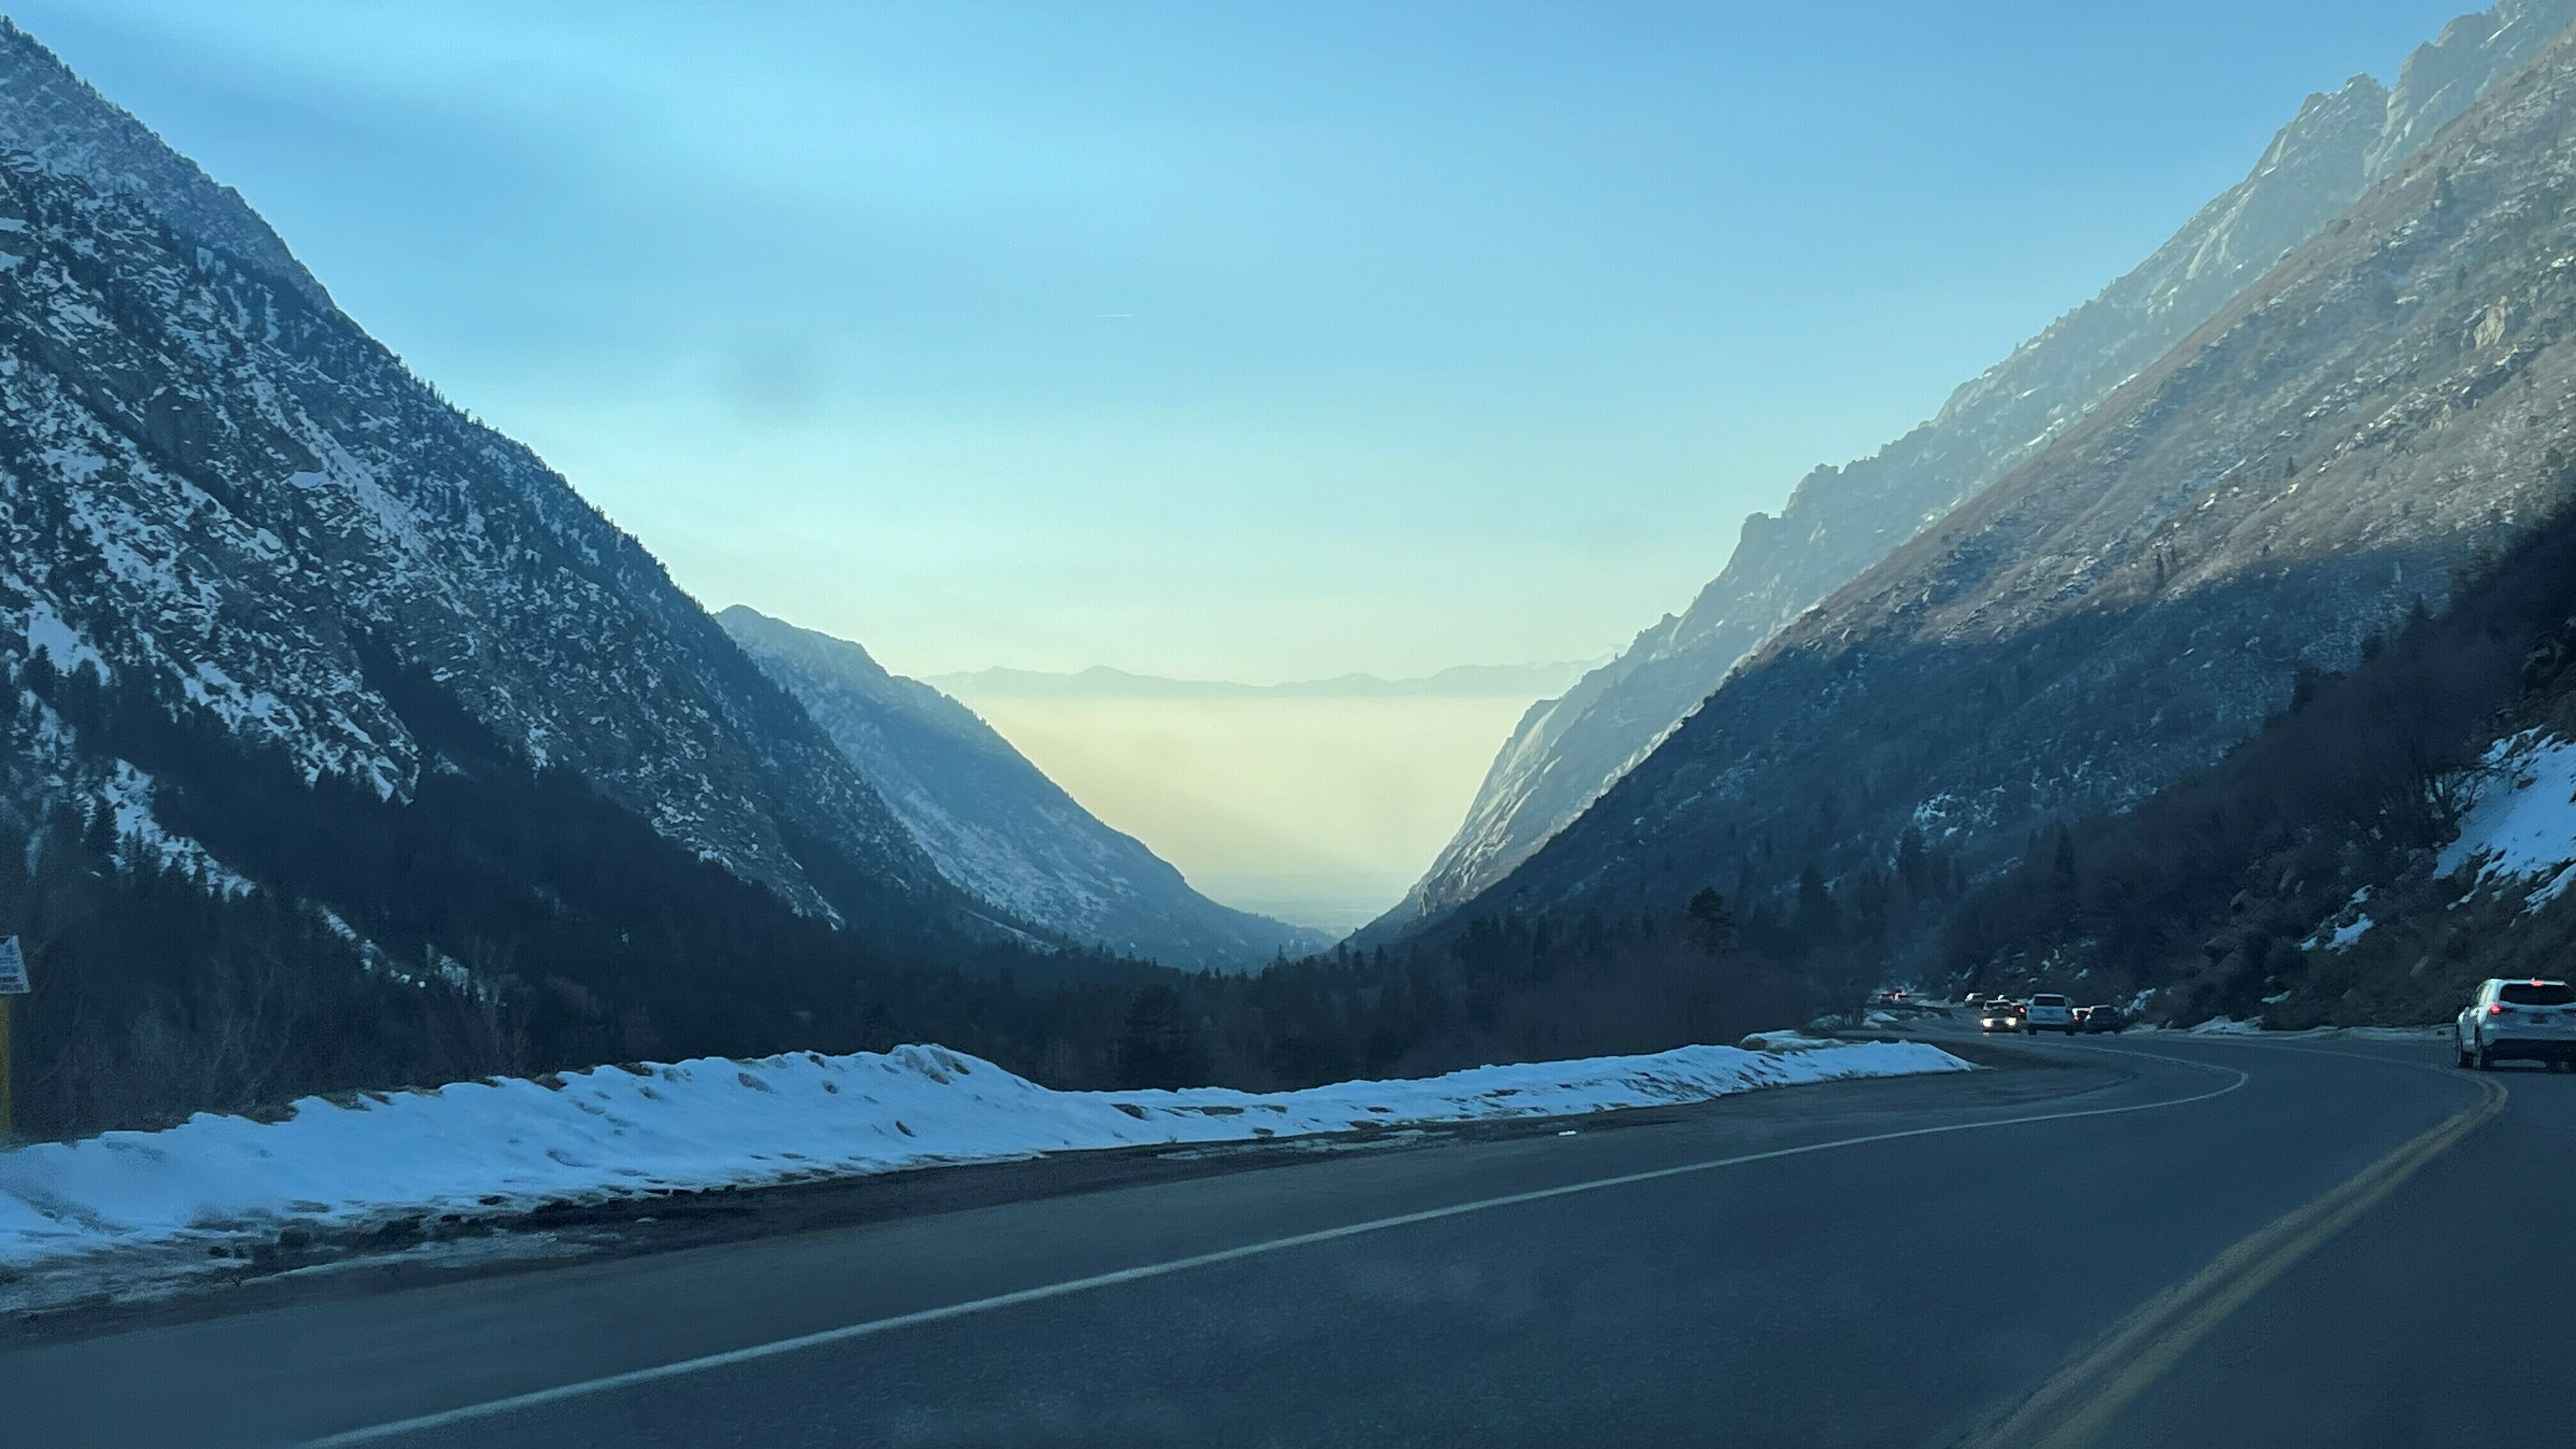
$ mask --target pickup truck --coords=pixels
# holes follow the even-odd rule
[[[2030,996],[2024,1015],[2023,1030],[2030,1035],[2045,1030],[2057,1030],[2073,1036],[2080,1031],[2069,998],[2062,995],[2041,993]]]

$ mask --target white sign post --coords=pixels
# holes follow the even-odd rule
[[[12,997],[30,992],[30,982],[23,953],[17,936],[0,939],[0,1145],[4,1145],[12,1138],[14,1127],[13,1079],[14,1075],[13,1038],[10,1005]]]

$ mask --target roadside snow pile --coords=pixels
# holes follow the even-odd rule
[[[2517,881],[2536,882],[2525,907],[2533,910],[2576,884],[2576,745],[2532,729],[2495,742],[2481,763],[2486,776],[2473,787],[2458,838],[2441,852],[2436,870],[2445,877],[2474,866],[2477,886],[2494,887]]]
[[[2319,1039],[2414,1042],[2447,1035],[2454,1029],[2450,1023],[2413,1026],[2321,1026],[2292,1031],[2278,1031],[2265,1028],[2257,1021],[2238,1021],[2222,1015],[2187,1029],[2187,1034],[2202,1036],[2257,1036],[2276,1041]]]
[[[1830,1036],[1810,1035],[1798,1028],[1749,1034],[1739,1042],[1739,1049],[1748,1052],[1791,1052],[1838,1047],[1846,1044]]]
[[[1699,1045],[1653,1055],[1479,1068],[1425,1080],[1350,1083],[1265,1095],[1218,1089],[1085,1093],[1048,1090],[980,1059],[933,1046],[833,1057],[807,1053],[744,1061],[723,1058],[446,1086],[434,1091],[367,1094],[348,1107],[312,1097],[276,1124],[203,1114],[176,1128],[0,1151],[0,1266],[115,1248],[236,1237],[291,1221],[340,1226],[447,1213],[487,1216],[565,1200],[580,1201],[1126,1146],[1236,1141],[1486,1119],[1562,1115],[1705,1100],[1754,1089],[1839,1079],[1971,1070],[1968,1064],[1926,1043],[1803,1043],[1793,1052]]]

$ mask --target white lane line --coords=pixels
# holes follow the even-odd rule
[[[2185,1058],[2156,1056],[2157,1060],[2230,1075],[2229,1084],[2194,1096],[2145,1103],[1915,1128],[1839,1139],[1672,1166],[1510,1194],[1319,1230],[849,1325],[332,1434],[305,1442],[301,1449],[327,1449],[371,1443],[894,1331],[1167,1276],[1278,1252],[1497,1209],[1762,1162],[1898,1140],[2179,1107],[2218,1098],[2245,1087],[2251,1076],[2240,1070]]]

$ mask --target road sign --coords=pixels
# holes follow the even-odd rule
[[[6,1146],[14,1135],[14,1111],[13,1088],[14,1066],[12,1050],[13,1037],[10,1009],[11,996],[28,993],[30,986],[24,957],[17,936],[0,939],[0,1146]]]

